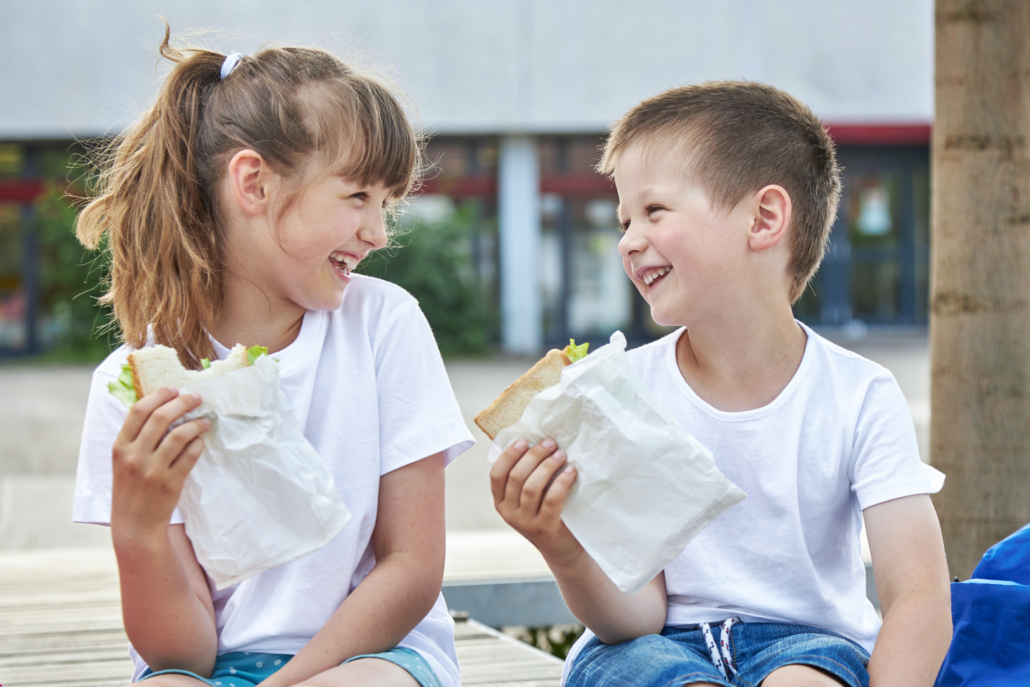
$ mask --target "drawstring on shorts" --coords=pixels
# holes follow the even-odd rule
[[[729,680],[731,671],[735,676],[738,672],[734,666],[729,647],[730,634],[732,626],[740,621],[736,618],[728,618],[721,626],[722,632],[718,648],[709,623],[703,622],[699,624],[711,655],[712,664],[719,670],[725,680]]]

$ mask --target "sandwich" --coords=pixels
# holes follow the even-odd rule
[[[490,406],[473,420],[492,441],[504,429],[518,422],[531,400],[542,391],[558,383],[564,368],[586,356],[589,342],[577,346],[574,340],[570,340],[570,344],[562,350],[552,349],[528,371],[520,377],[497,397]]]
[[[117,380],[108,384],[108,390],[128,407],[154,390],[169,386],[182,387],[201,380],[215,377],[250,366],[259,356],[267,354],[267,348],[259,346],[246,347],[238,343],[225,359],[213,362],[206,359],[201,360],[202,370],[189,370],[183,367],[175,349],[161,345],[143,348],[131,353]]]

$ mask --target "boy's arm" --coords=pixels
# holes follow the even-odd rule
[[[505,521],[537,547],[553,572],[566,602],[573,614],[605,644],[621,643],[648,634],[661,632],[665,622],[667,608],[664,574],[660,574],[633,596],[619,590],[573,536],[560,517],[564,501],[576,477],[575,469],[565,466],[566,456],[551,439],[546,439],[530,449],[524,440],[517,441],[498,458],[490,472],[491,485],[495,506]]]
[[[929,495],[921,494],[892,500],[867,508],[863,512],[873,565],[876,586],[883,614],[883,623],[868,667],[871,687],[903,686],[907,687],[932,686],[952,639],[952,629],[948,572],[940,526]]]

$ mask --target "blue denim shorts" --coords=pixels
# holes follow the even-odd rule
[[[258,653],[254,652],[232,652],[217,657],[211,678],[203,678],[191,672],[182,670],[145,671],[141,677],[140,681],[156,675],[173,674],[180,674],[192,677],[212,687],[254,687],[277,671],[291,659],[292,655]],[[376,658],[389,661],[405,669],[423,687],[441,687],[441,683],[427,662],[416,652],[408,648],[396,647],[386,652],[354,656],[343,663],[363,658]]]
[[[594,636],[582,649],[570,671],[565,687],[599,687],[628,685],[658,687],[704,682],[730,687],[755,687],[777,668],[797,664],[819,668],[849,687],[869,687],[867,667],[869,655],[859,644],[836,633],[811,626],[770,623],[735,623],[731,627],[712,625],[707,634],[700,626],[680,627],[666,626],[660,635],[648,635],[621,644],[605,645]]]

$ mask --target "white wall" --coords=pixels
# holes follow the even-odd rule
[[[217,2],[210,0],[33,0],[29,2],[0,2],[0,139],[88,136],[119,128],[150,100],[156,90],[155,49],[161,37],[160,12],[168,17],[175,37],[188,28],[222,30],[203,39],[214,48],[251,52],[262,42],[317,44],[343,54],[358,52],[394,69],[395,76],[418,103],[425,126],[440,133],[600,131],[636,101],[674,85],[715,78],[748,77],[784,87],[811,105],[822,118],[835,123],[928,123],[933,117],[933,0],[609,0],[236,0]]]

